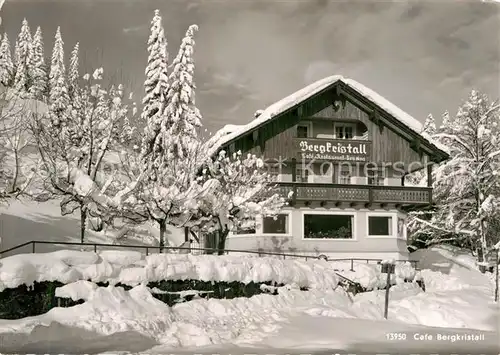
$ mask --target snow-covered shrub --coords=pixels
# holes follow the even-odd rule
[[[410,282],[414,280],[416,274],[416,270],[415,270],[410,262],[407,262],[403,263],[397,263],[395,266],[396,283],[406,282]]]

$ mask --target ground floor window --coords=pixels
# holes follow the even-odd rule
[[[368,216],[368,231],[369,236],[392,236],[392,217],[388,216]]]
[[[270,217],[263,217],[263,234],[289,234],[289,214],[280,214]]]
[[[309,239],[353,239],[353,225],[354,215],[311,214],[304,214],[304,238]]]

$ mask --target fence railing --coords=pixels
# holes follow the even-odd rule
[[[369,263],[372,262],[379,264],[385,259],[355,258],[341,258],[339,259],[327,259],[328,261],[333,262],[350,262],[350,270],[355,272],[354,267],[355,262],[362,262],[367,264],[371,264]],[[395,263],[404,263],[409,262],[414,267],[412,268],[419,269],[417,268],[418,264],[418,261],[414,260],[394,260]]]
[[[102,248],[140,249],[144,251],[147,256],[151,253],[162,253],[172,251],[184,251],[188,253],[195,251],[200,251],[206,254],[217,254],[219,250],[210,248],[177,247],[167,246],[161,247],[157,246],[135,245],[123,245],[117,244],[69,242],[43,241],[37,241],[33,240],[13,247],[11,248],[0,251],[0,256],[13,251],[26,247],[31,247],[31,253],[36,253],[37,251],[36,245],[55,245],[87,247],[92,247],[94,252],[96,252]],[[290,254],[286,253],[231,249],[225,249],[224,254],[237,253],[250,254],[262,256],[278,256],[284,259],[289,258],[301,258],[306,260],[311,259],[318,259],[319,256]]]
[[[160,246],[135,245],[105,244],[107,243],[92,243],[44,241],[38,241],[32,240],[4,250],[0,251],[0,257],[7,253],[26,247],[31,246],[31,253],[37,253],[36,245],[51,245],[55,246],[59,245],[66,246],[92,247],[93,251],[97,252],[98,248],[139,249],[143,250],[147,256],[151,252],[156,253],[160,253],[172,251],[184,251],[188,253],[195,251],[199,251],[208,254],[217,254],[219,250],[208,248],[174,247],[170,246],[158,247]],[[301,258],[305,260],[324,259],[331,262],[350,262],[351,271],[354,271],[354,263],[359,260],[368,264],[371,262],[381,263],[383,259],[344,258],[342,259],[330,259],[326,258],[322,255],[317,256],[292,254],[275,252],[255,251],[250,250],[224,249],[225,254],[236,253],[257,255],[260,256],[278,256],[284,259],[289,258]],[[340,278],[353,285],[360,286],[358,283],[336,272]],[[410,262],[417,269],[417,261],[413,260],[395,260],[395,262]]]
[[[0,257],[10,252],[26,247],[31,247],[31,253],[37,253],[36,245],[51,245],[55,246],[59,245],[66,246],[92,247],[93,251],[97,252],[99,248],[138,249],[143,250],[147,256],[151,253],[160,253],[172,251],[185,252],[189,253],[195,251],[201,252],[207,254],[217,254],[218,250],[210,248],[192,247],[155,246],[141,245],[123,245],[119,244],[67,242],[59,241],[40,241],[32,240],[10,248],[0,251]],[[354,266],[355,262],[365,262],[368,264],[372,262],[379,264],[384,259],[366,258],[338,258],[332,259],[321,256],[293,254],[277,252],[255,251],[251,250],[225,249],[224,254],[237,253],[250,254],[262,256],[278,256],[284,259],[289,258],[301,258],[306,260],[311,259],[325,259],[331,262],[350,262],[351,271],[354,271]],[[413,260],[395,260],[396,263],[401,263],[410,262],[416,270],[419,261]]]

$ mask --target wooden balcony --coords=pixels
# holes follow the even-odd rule
[[[331,203],[338,205],[341,203],[349,203],[353,206],[359,204],[365,204],[367,207],[373,204],[382,204],[380,205],[395,204],[404,207],[426,206],[432,203],[432,188],[425,187],[391,186],[353,185],[331,184],[292,182],[279,182],[278,187],[281,193],[287,197],[292,190],[291,203],[302,201],[308,203],[312,202]]]

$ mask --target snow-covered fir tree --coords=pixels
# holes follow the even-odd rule
[[[146,123],[141,155],[141,171],[146,172],[137,194],[138,202],[136,207],[146,212],[150,219],[156,222],[160,229],[160,247],[164,247],[167,224],[179,226],[187,221],[196,208],[196,199],[206,191],[203,186],[197,184],[198,161],[201,157],[198,148],[200,144],[192,130],[187,128],[194,123],[193,117],[199,118],[199,111],[194,107],[193,62],[193,36],[195,27],[190,27],[186,38],[182,42],[179,54],[174,62],[174,71],[169,79],[168,72],[168,64],[167,43],[159,11],[157,9],[151,24],[151,33],[148,43],[148,64],[146,70],[144,105],[142,116]],[[175,155],[174,152],[183,152]]]
[[[223,254],[228,234],[238,228],[245,228],[249,224],[255,225],[257,217],[274,217],[286,203],[285,199],[277,193],[273,178],[268,172],[262,159],[250,154],[244,156],[240,151],[229,156],[222,150],[203,170],[203,178],[215,179],[214,192],[206,195],[201,199],[199,209],[190,221],[189,226],[194,230],[198,230],[207,235],[215,236],[216,243],[209,243],[208,247],[217,249],[219,254]]]
[[[435,120],[432,114],[429,114],[426,119],[423,126],[422,133],[425,133],[429,135],[429,136],[433,136],[437,131]]]
[[[33,37],[32,46],[32,50],[30,59],[29,64],[29,75],[31,79],[31,85],[29,89],[30,94],[33,98],[40,99],[47,94],[47,75],[44,56],[44,46],[43,41],[42,32],[40,27],[38,27]]]
[[[442,122],[439,128],[439,131],[447,130],[452,123],[453,123],[448,110],[447,110],[443,113],[442,118]]]
[[[71,100],[76,96],[76,91],[78,87],[79,73],[79,43],[76,43],[71,53],[69,66],[68,71],[68,93]]]
[[[30,61],[33,53],[32,42],[32,38],[28,22],[25,18],[22,22],[21,30],[18,36],[15,49],[15,69],[14,86],[22,92],[28,92],[31,85],[30,70]]]
[[[422,163],[421,169],[414,172],[405,176],[405,185],[410,186],[427,186],[427,174],[426,167]],[[422,129],[420,133],[427,138],[433,139],[437,131],[435,120],[432,114],[429,114],[423,124]]]
[[[500,181],[498,177],[500,165],[500,106],[498,102],[490,102],[487,96],[476,91],[472,91],[467,100],[459,109],[456,116],[446,120],[440,132],[435,137],[450,149],[451,159],[437,168],[434,173],[434,199],[437,203],[436,210],[432,213],[413,213],[411,222],[412,238],[421,241],[427,245],[445,242],[461,245],[478,252],[480,262],[491,246],[498,241],[499,230],[500,209],[496,208],[500,194]]]
[[[161,129],[162,123],[165,119],[163,115],[165,108],[167,93],[169,88],[168,77],[168,63],[167,40],[165,36],[162,20],[159,10],[155,10],[154,16],[151,25],[151,33],[148,40],[148,62],[145,71],[146,79],[144,83],[145,94],[142,101],[143,105],[142,118],[146,125],[145,134],[142,145],[142,154],[145,160],[149,161],[150,166],[158,159],[157,155],[162,155],[161,148],[155,143]]]
[[[61,34],[60,27],[58,27],[55,36],[55,40],[52,54],[49,78],[49,103],[51,107],[51,118],[56,127],[60,125],[65,119],[67,115],[67,109],[69,104],[69,100],[66,76],[66,72],[64,58],[64,43]]]
[[[168,123],[162,127],[162,135],[159,135],[156,144],[163,145],[162,140],[168,139],[169,152],[166,155],[168,160],[174,157],[182,158],[187,155],[192,141],[197,141],[197,132],[201,125],[201,114],[195,103],[195,91],[196,87],[194,79],[194,64],[193,55],[195,42],[194,35],[198,28],[196,25],[191,25],[188,29],[180,47],[178,54],[172,64],[173,69],[169,77],[170,86],[167,97],[167,104],[164,114],[168,119]]]
[[[6,33],[5,33],[0,44],[0,84],[9,87],[13,84],[14,67],[11,54],[10,42]]]

